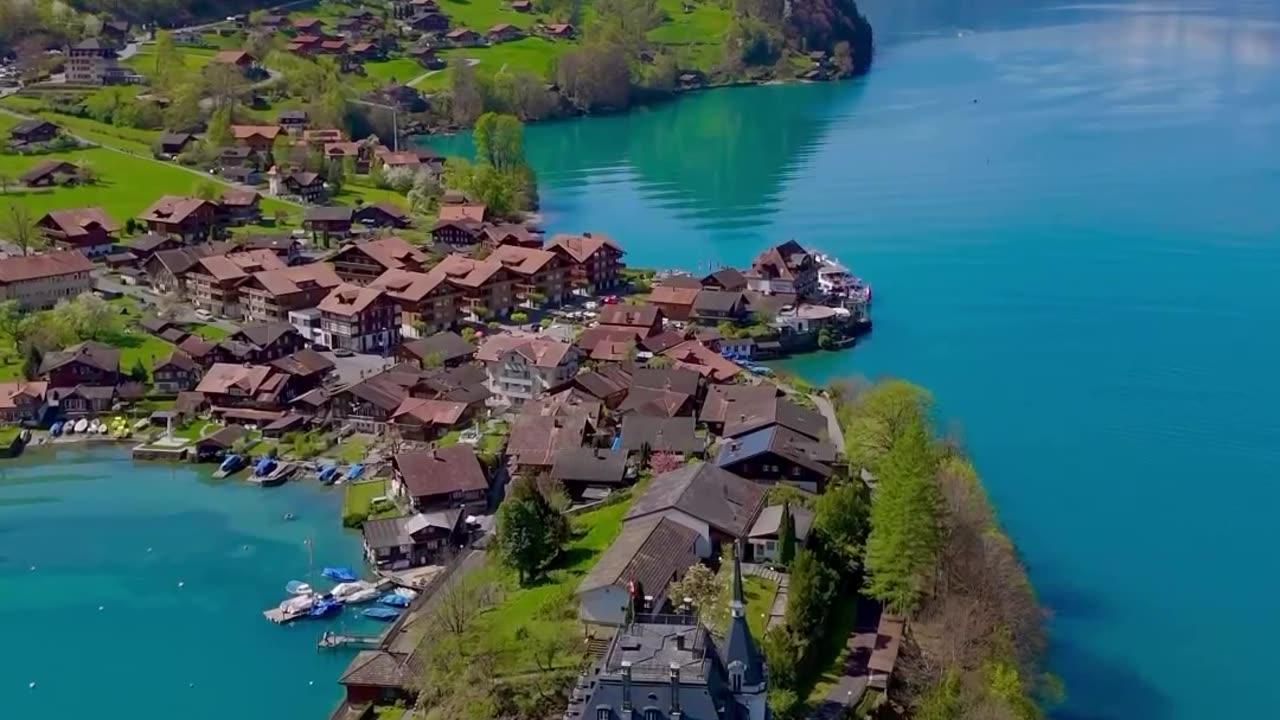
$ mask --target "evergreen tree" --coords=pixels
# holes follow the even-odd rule
[[[23,367],[23,376],[27,379],[32,380],[38,377],[43,358],[42,352],[33,342],[26,345]]]
[[[782,510],[778,560],[783,565],[788,565],[793,561],[796,550],[796,538],[794,520],[790,510],[790,502],[784,502]]]
[[[140,358],[137,358],[129,372],[129,375],[131,379],[137,382],[145,383],[148,378],[148,372],[146,367]]]
[[[816,501],[813,527],[810,533],[810,542],[817,540],[838,565],[837,569],[848,578],[861,564],[867,535],[870,509],[865,485],[855,480],[846,480],[829,485]]]
[[[940,530],[941,498],[935,475],[936,459],[923,423],[916,419],[907,425],[881,461],[877,488],[872,498],[865,562],[867,572],[866,591],[896,611],[908,612],[917,606],[925,579],[933,566],[941,540]]]
[[[223,106],[216,109],[210,117],[205,135],[205,141],[213,148],[220,148],[231,145],[233,139],[230,127],[232,123],[232,115],[230,106]]]

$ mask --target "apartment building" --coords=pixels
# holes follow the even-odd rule
[[[400,307],[385,291],[375,288],[344,284],[336,287],[317,306],[321,314],[320,343],[335,349],[343,348],[362,353],[380,353],[391,349],[400,343]]]
[[[477,350],[476,359],[484,363],[488,386],[494,404],[519,407],[530,401],[540,399],[548,389],[568,381],[577,373],[580,352],[570,344],[544,337],[505,335],[496,335],[486,339]]]
[[[331,265],[323,263],[314,263],[254,273],[240,287],[242,312],[246,322],[287,321],[291,311],[314,308],[336,287],[343,283]]]
[[[94,266],[84,255],[76,250],[35,255],[11,257],[0,259],[0,301],[16,300],[24,310],[36,310],[52,307],[58,302],[91,290],[93,283],[90,273]]]

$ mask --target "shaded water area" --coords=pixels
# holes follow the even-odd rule
[[[1280,569],[1270,556],[1280,534],[1270,515],[1279,500],[1280,389],[1268,368],[1280,347],[1264,320],[1280,308],[1273,281],[1280,269],[1280,4],[1255,0],[1090,3],[876,0],[860,3],[876,28],[880,52],[871,75],[861,82],[714,91],[625,115],[527,128],[528,153],[541,178],[546,224],[551,231],[600,230],[620,239],[632,265],[700,269],[710,262],[744,264],[767,243],[790,237],[839,256],[875,285],[875,332],[853,351],[804,357],[789,364],[814,380],[853,374],[905,376],[933,389],[942,415],[963,435],[1053,617],[1052,668],[1065,679],[1070,697],[1059,717],[1161,720],[1273,716],[1280,689],[1271,676],[1270,650],[1280,631],[1270,600],[1280,588]],[[431,144],[446,151],[467,152],[465,137]]]
[[[325,629],[375,631],[380,627],[349,612],[333,619],[277,626],[264,619],[260,611],[283,600],[288,579],[307,579],[314,547],[313,583],[328,588],[319,571],[326,565],[360,566],[359,536],[340,527],[341,492],[320,489],[313,481],[266,489],[237,480],[211,481],[212,466],[133,463],[125,446],[29,450],[21,459],[0,461],[0,630],[6,649],[0,656],[0,703],[5,717],[152,719],[180,717],[205,720],[326,717],[341,693],[335,682],[351,655],[345,651],[316,652],[316,641]]]

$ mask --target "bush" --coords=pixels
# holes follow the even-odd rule
[[[361,510],[354,510],[343,514],[342,519],[343,526],[349,528],[359,528],[368,518],[368,513]]]
[[[510,316],[511,321],[518,324],[523,324],[528,322],[528,316],[526,313],[517,311],[518,312],[513,312]]]

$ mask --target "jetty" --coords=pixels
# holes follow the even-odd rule
[[[326,631],[320,638],[317,645],[317,650],[347,647],[378,647],[382,641],[382,635],[349,634]]]

